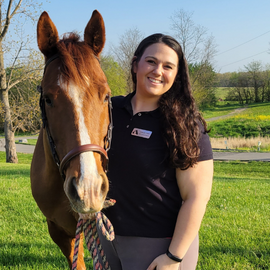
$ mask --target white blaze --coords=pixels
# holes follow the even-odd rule
[[[66,83],[62,83],[61,78],[60,79],[61,87],[66,91],[71,100],[74,105],[75,110],[77,116],[79,120],[78,127],[79,125],[79,131],[80,141],[81,145],[90,144],[91,140],[89,135],[88,130],[85,124],[85,119],[83,113],[83,100],[84,98],[83,91],[78,91],[77,86],[70,82],[68,87]],[[90,190],[92,181],[90,180],[99,176],[93,152],[86,152],[80,154],[80,178],[78,184],[78,190],[79,195],[83,197],[83,194],[80,194],[80,191],[83,192]],[[84,179],[87,181],[82,181]]]

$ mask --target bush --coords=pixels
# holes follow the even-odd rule
[[[211,133],[210,131],[209,136],[214,138],[223,137],[243,137],[248,138],[261,136],[262,137],[269,136],[270,134],[270,123],[269,121],[253,120],[248,119],[230,118],[231,119],[227,119],[216,122],[212,122],[208,124],[211,129]]]

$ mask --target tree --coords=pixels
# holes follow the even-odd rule
[[[237,72],[239,73],[233,72],[235,73],[231,73],[230,81],[229,85],[233,88],[231,88],[227,95],[226,100],[231,101],[237,101],[241,104],[247,104],[251,103],[254,98],[251,90],[249,86],[249,81],[248,74],[245,72]]]
[[[214,94],[215,89],[213,85],[216,75],[211,65],[206,63],[205,62],[202,66],[198,64],[189,64],[189,73],[191,78],[193,78],[192,83],[191,81],[193,92],[193,94],[197,104],[199,107],[203,107],[211,105],[214,105],[216,102],[215,92]]]
[[[192,19],[193,13],[191,12],[187,12],[181,9],[177,11],[171,17],[172,24],[171,27],[174,32],[176,38],[179,42],[181,46],[187,61],[189,64],[192,63],[211,63],[216,52],[216,46],[215,41],[213,36],[208,36],[208,30],[204,27],[200,25],[196,25]]]
[[[15,0],[0,0],[0,23],[1,21],[0,30],[0,93],[4,114],[4,126],[6,146],[6,162],[17,163],[18,161],[16,151],[11,109],[9,101],[9,90],[30,77],[40,76],[41,63],[36,62],[34,58],[28,56],[32,54],[29,46],[31,40],[23,34],[22,25],[20,21],[22,19],[24,23],[27,19],[35,23],[35,18],[31,12],[35,6],[39,5],[31,0],[25,0],[22,5],[23,0],[13,1]],[[21,30],[17,32],[21,35],[19,42],[13,41],[13,45],[17,43],[18,45],[14,50],[13,56],[11,61],[9,61],[9,74],[6,73],[5,62],[5,58],[8,54],[7,48],[12,46],[7,46],[8,34],[10,34],[10,30],[11,22],[15,22],[17,21],[16,30]],[[22,66],[27,67],[21,77],[16,76],[17,72]]]
[[[230,82],[230,78],[232,73],[228,72],[226,73],[216,73],[216,79],[217,77],[216,83],[216,87],[231,87]]]
[[[11,113],[12,124],[14,132],[18,131],[25,132],[35,132],[40,129],[41,125],[41,117],[39,104],[39,100],[40,96],[37,92],[37,87],[40,83],[40,80],[30,78],[17,84],[9,90],[9,98]],[[25,67],[18,72],[18,73],[23,75]]]
[[[269,102],[270,100],[270,66],[268,66],[270,65],[266,66],[265,71],[263,73],[264,86],[263,87],[265,101]]]
[[[194,95],[198,104],[205,104],[206,100],[205,98],[212,92],[211,90],[214,82],[213,69],[213,59],[216,52],[216,46],[213,35],[208,36],[206,28],[200,25],[196,25],[192,19],[193,13],[186,12],[182,9],[177,11],[171,17],[172,25],[171,27],[174,32],[174,35],[179,42],[182,47],[183,52],[188,63],[191,68],[190,77],[192,88],[194,92]],[[213,103],[213,96],[211,93],[211,97],[208,101]]]
[[[119,64],[122,69],[123,69],[125,77],[127,84],[127,88],[126,92],[128,93],[133,91],[133,84],[131,74],[131,62],[138,45],[141,41],[143,39],[143,35],[142,34],[137,28],[133,28],[128,30],[120,37],[118,46],[112,46],[112,51],[116,58],[116,60]]]
[[[102,55],[101,58],[101,65],[103,72],[104,72],[108,82],[108,84],[112,92],[112,96],[123,95],[126,93],[127,87],[127,83],[124,71],[114,59],[113,56],[108,55],[106,56]]]
[[[248,72],[250,80],[250,86],[253,87],[255,98],[255,102],[259,102],[262,101],[260,95],[259,91],[263,84],[262,73],[262,68],[263,70],[262,63],[259,61],[254,61],[250,63],[244,68],[248,71]]]

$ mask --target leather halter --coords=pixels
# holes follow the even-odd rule
[[[43,97],[43,90],[40,84],[37,87],[38,92],[40,92],[40,99],[39,103],[42,115],[43,128],[45,128],[49,142],[53,158],[55,162],[59,169],[59,171],[63,179],[65,180],[65,169],[69,161],[78,155],[84,152],[90,152],[88,151],[96,152],[100,154],[104,157],[103,162],[103,167],[106,173],[108,164],[108,157],[107,153],[111,146],[112,134],[113,123],[112,122],[112,103],[109,97],[108,104],[110,123],[108,127],[108,131],[106,136],[104,139],[104,149],[100,146],[95,144],[91,144],[81,145],[76,147],[67,153],[64,157],[61,162],[58,155],[56,151],[56,146],[50,132],[48,124],[48,120],[46,114],[45,105],[45,101]],[[56,54],[47,60],[44,67],[43,78],[45,73],[46,69],[50,63],[60,56]],[[100,60],[95,56],[98,61]]]

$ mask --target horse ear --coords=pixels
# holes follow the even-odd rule
[[[95,55],[98,56],[101,52],[104,46],[105,42],[105,28],[103,19],[100,13],[96,10],[94,10],[92,14],[91,18],[87,25],[85,29],[84,35],[84,39],[87,44],[93,49]]]
[[[44,11],[41,15],[38,22],[37,29],[37,38],[38,46],[40,50],[44,55],[44,56],[48,58],[57,53],[57,50],[56,45],[59,39],[57,29],[52,21],[49,16],[47,12]]]

